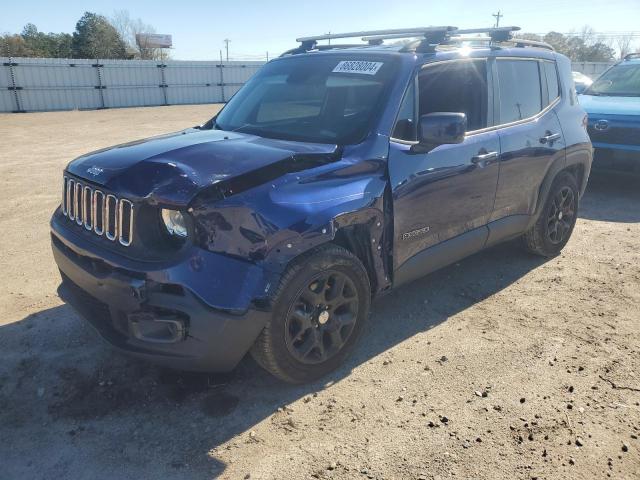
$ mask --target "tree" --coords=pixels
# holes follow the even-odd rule
[[[126,47],[125,43],[119,33],[108,21],[104,16],[89,12],[85,12],[76,25],[76,29],[73,35],[72,44],[73,54],[74,58],[92,58],[123,59],[127,58]]]
[[[633,35],[627,34],[619,36],[616,40],[616,45],[618,49],[620,57],[618,58],[623,59],[627,55],[632,52]]]
[[[5,34],[0,36],[0,55],[11,57],[30,57],[34,56],[33,52],[26,43],[23,37],[17,34]]]
[[[611,61],[614,57],[614,50],[605,43],[603,39],[598,37],[592,28],[585,26],[579,33],[575,34],[567,35],[557,32],[550,32],[543,36],[542,40],[550,45],[558,52],[568,57],[573,61],[586,62],[604,62]],[[534,34],[522,34],[518,37],[536,40],[540,38]]]
[[[159,60],[161,57],[167,59],[166,53],[162,57],[160,49],[154,48],[148,48],[138,45],[136,39],[136,35],[142,33],[155,33],[156,31],[152,25],[144,23],[140,18],[135,19],[131,18],[128,10],[120,10],[114,12],[113,16],[108,20],[118,32],[125,43],[127,51],[133,58]]]
[[[21,36],[29,52],[28,56],[39,57],[68,58],[72,58],[71,42],[72,38],[70,34],[62,33],[50,33],[46,34],[38,31],[37,27],[29,22],[22,30]]]

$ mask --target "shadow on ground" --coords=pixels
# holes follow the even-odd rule
[[[68,306],[60,306],[31,315],[20,322],[0,328],[0,345],[11,351],[22,350],[24,354],[15,356],[14,370],[0,369],[0,423],[14,429],[28,428],[34,422],[47,422],[65,429],[65,442],[88,441],[77,444],[91,462],[100,457],[99,452],[93,452],[92,431],[110,428],[110,420],[126,417],[130,419],[116,436],[122,447],[119,460],[126,465],[128,449],[135,448],[138,456],[167,449],[166,470],[182,477],[221,473],[226,466],[207,452],[233,437],[248,430],[283,406],[345,378],[353,368],[372,359],[416,334],[430,329],[477,302],[500,291],[543,263],[539,258],[523,254],[515,245],[507,244],[477,255],[391,293],[375,302],[371,320],[354,354],[344,366],[320,383],[301,386],[284,385],[265,373],[248,356],[231,375],[188,374],[161,369],[122,356],[103,344]],[[64,325],[65,342],[40,342],[43,348],[35,349],[38,339],[32,335],[44,335],[57,325]],[[38,391],[40,384],[46,385],[46,392]],[[44,402],[32,400],[42,394]],[[55,442],[47,448],[56,449]],[[71,472],[59,471],[62,476]]]
[[[628,173],[593,170],[591,173],[587,190],[581,202],[580,217],[592,220],[631,223],[640,222],[640,175],[628,174]]]
[[[114,464],[130,477],[132,472],[143,472],[151,478],[201,478],[222,473],[226,467],[211,450],[245,432],[286,405],[344,379],[356,367],[372,360],[396,345],[444,322],[450,317],[497,293],[542,264],[542,259],[522,253],[514,242],[478,254],[387,295],[374,303],[372,318],[355,353],[344,366],[320,383],[298,386],[283,385],[262,370],[248,357],[229,375],[188,374],[161,369],[122,356],[100,342],[87,325],[66,305],[32,314],[21,321],[0,328],[0,349],[6,355],[0,367],[0,425],[17,438],[35,438],[40,448],[29,448],[28,453],[16,452],[22,445],[0,447],[11,460],[13,474],[33,478],[40,477],[42,464],[53,463],[48,475],[77,478],[83,462],[104,466],[105,479],[114,474]],[[640,190],[635,180],[619,176],[594,174],[582,204],[581,217],[592,220],[627,222],[640,222]],[[164,458],[163,463],[155,465],[144,464],[147,458]],[[237,442],[248,441],[244,435]],[[106,457],[105,444],[110,449]]]

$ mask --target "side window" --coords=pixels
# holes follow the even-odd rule
[[[392,137],[398,139],[409,141],[413,141],[417,140],[415,106],[415,82],[412,81],[406,92],[398,114],[397,120],[393,132]]]
[[[558,77],[556,66],[555,62],[545,61],[542,64],[546,78],[548,89],[548,104],[552,103],[554,100],[560,96]]]
[[[534,116],[542,110],[542,101],[540,75],[538,61],[532,60],[512,60],[498,59],[497,64],[499,87],[500,109],[500,124],[508,123]]]
[[[441,64],[424,68],[419,75],[419,90],[418,94],[419,102],[419,116],[436,112],[450,112],[465,113],[467,117],[467,131],[477,130],[487,127],[487,116],[488,94],[486,60],[474,60],[472,61],[459,61]]]

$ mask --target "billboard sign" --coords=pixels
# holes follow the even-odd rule
[[[136,34],[136,41],[139,47],[144,48],[172,48],[172,36],[165,34],[158,34],[142,33],[140,34]]]

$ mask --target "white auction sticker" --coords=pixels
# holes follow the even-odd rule
[[[384,63],[382,62],[360,61],[340,61],[337,65],[332,72],[337,73],[354,73],[370,75],[375,75]]]

